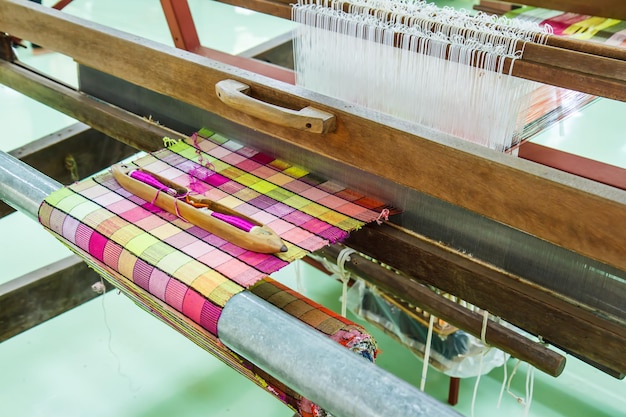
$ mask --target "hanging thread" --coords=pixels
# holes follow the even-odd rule
[[[420,390],[424,392],[426,381],[428,368],[430,359],[430,355],[432,342],[432,336],[435,318],[434,315],[430,314],[427,338],[425,346],[424,359],[423,363],[421,379],[420,384]]]
[[[480,381],[482,373],[483,361],[484,357],[490,348],[483,351],[480,356],[479,366],[478,373],[474,386],[471,405],[471,416],[474,417],[475,404],[478,388]],[[483,318],[481,332],[481,341],[485,348],[489,346],[485,339],[486,335],[487,325],[488,327],[489,314],[487,310],[482,310]]]
[[[537,87],[537,83],[510,76],[515,61],[522,57],[525,42],[545,43],[550,31],[535,24],[506,19],[495,19],[484,14],[470,16],[467,12],[427,5],[424,1],[402,0],[352,0],[348,2],[329,0],[300,0],[292,9],[292,19],[300,24],[294,42],[296,83],[300,86],[434,129],[501,151],[506,151],[518,142],[531,92]]]
[[[345,270],[345,262],[350,260],[350,255],[357,252],[355,250],[347,247],[340,251],[337,257],[338,276],[342,284],[341,309],[341,315],[346,318],[347,310],[347,293],[348,285],[350,278],[350,272]]]

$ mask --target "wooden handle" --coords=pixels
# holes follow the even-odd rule
[[[283,126],[321,134],[333,131],[335,128],[335,116],[327,112],[309,106],[298,111],[289,109],[264,102],[251,97],[246,94],[250,89],[249,86],[235,80],[229,79],[220,81],[216,85],[216,92],[218,97],[222,102],[231,107],[247,114],[269,122]]]

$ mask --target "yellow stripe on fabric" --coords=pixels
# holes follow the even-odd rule
[[[105,221],[111,218],[117,216],[106,209],[101,207],[88,215],[83,219],[83,223],[95,229],[97,229],[100,224]]]
[[[349,217],[344,220],[336,224],[336,227],[341,228],[341,229],[349,232],[361,228],[364,224],[364,222],[363,222]]]
[[[316,218],[321,218],[322,215],[330,211],[331,210],[326,207],[316,203],[311,203],[299,209],[301,211],[312,216]]]
[[[299,209],[311,203],[311,201],[305,198],[298,195],[294,195],[282,201],[285,204],[296,209]]]
[[[276,185],[264,180],[260,180],[250,186],[250,188],[263,194],[267,194],[271,191],[279,187]]]
[[[177,269],[173,275],[181,280],[191,286],[192,283],[199,277],[208,274],[211,270],[208,266],[194,260],[190,260]],[[219,278],[215,282],[215,286],[219,284],[222,279],[227,279],[218,274]]]
[[[145,250],[141,255],[144,260],[152,265],[156,265],[161,260],[168,255],[176,251],[176,249],[169,245],[163,242],[159,242],[156,244],[152,245]]]
[[[141,229],[131,224],[127,224],[126,226],[122,227],[110,236],[110,240],[114,241],[123,247],[125,247],[128,242],[132,239],[144,233]]]
[[[119,273],[131,280],[134,275],[134,268],[137,261],[137,257],[125,250],[123,250],[120,255],[118,262],[117,269]]]
[[[260,181],[260,179],[256,176],[252,174],[248,173],[242,175],[237,177],[236,180],[239,183],[247,187],[253,188],[253,184],[254,185]]]
[[[234,209],[240,205],[243,204],[243,201],[231,195],[229,195],[219,200],[219,203],[229,208]]]
[[[190,148],[190,146],[183,141],[177,141],[177,142],[171,145],[166,149],[168,149],[173,152],[178,153],[185,150]]]
[[[164,240],[176,234],[181,232],[180,228],[177,227],[170,223],[166,223],[153,229],[150,232],[152,235],[162,240]]]
[[[338,225],[345,221],[352,220],[350,217],[341,213],[331,210],[319,216],[319,219],[334,226]],[[361,225],[361,222],[358,223]]]
[[[142,233],[128,241],[124,246],[127,250],[139,256],[147,249],[152,246],[160,242],[160,240],[153,236],[146,233]]]
[[[197,262],[190,257],[178,251],[175,251],[163,257],[157,264],[156,267],[160,269],[164,272],[170,275],[174,276],[177,270],[187,263],[192,262]],[[189,286],[192,280],[187,277],[177,276],[178,279]]]
[[[309,174],[310,173],[301,168],[293,166],[291,166],[283,171],[283,173],[288,175],[294,178],[300,178]]]
[[[60,198],[54,203],[49,203],[54,206],[63,212],[68,213],[76,206],[82,203],[86,200],[83,196],[74,193],[70,191],[70,192],[66,194],[61,198]]]
[[[92,213],[101,209],[101,207],[89,200],[85,200],[80,204],[77,205],[68,212],[71,216],[79,220],[83,221],[86,217]]]
[[[230,167],[230,165],[225,163],[220,160],[210,157],[208,158],[211,160],[211,164],[212,164],[215,171],[216,172],[221,174],[223,170],[224,170]]]
[[[220,174],[230,179],[232,179],[238,181],[240,176],[241,177],[245,175],[249,175],[244,171],[238,168],[231,166],[226,166],[225,168],[219,171]]]
[[[192,161],[198,162],[198,156],[195,149],[187,145],[186,147],[176,151],[179,155],[183,157]],[[203,156],[204,158],[204,153]]]
[[[243,287],[225,277],[218,272],[213,270],[208,270],[193,281],[190,286],[201,294],[209,299],[218,305],[223,307],[226,301],[233,295],[243,290]]]

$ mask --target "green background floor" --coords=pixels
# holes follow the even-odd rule
[[[0,344],[0,416],[56,417],[91,416],[141,417],[176,416],[293,416],[292,412],[268,394],[174,331],[138,308],[124,296],[112,292]],[[563,375],[555,379],[537,372],[530,416],[626,416],[626,382],[616,380],[568,356],[568,364]],[[538,142],[626,167],[625,104],[603,100],[541,135]],[[203,44],[226,52],[239,53],[289,31],[292,23],[206,0],[189,0]],[[68,251],[37,224],[19,213],[0,219],[0,284],[68,255]],[[155,0],[74,0],[66,12],[170,45],[171,41],[159,3]],[[0,149],[7,151],[72,124],[73,120],[0,85]],[[413,384],[419,384],[422,362],[391,339],[368,326],[377,338],[381,352],[378,364]],[[481,379],[475,411],[476,416],[522,416],[525,410],[511,397],[505,394],[500,409],[496,408],[503,373],[500,367]],[[300,269],[306,295],[338,312],[340,284],[302,263]],[[71,84],[76,85],[75,65],[69,58],[54,54],[33,56],[27,50],[19,52],[21,59]],[[448,377],[430,369],[425,391],[443,402],[447,399]],[[471,399],[475,378],[462,380],[458,411],[470,416]],[[296,267],[290,266],[274,276],[295,288]],[[526,368],[524,364],[513,382],[512,389],[523,397]],[[459,7],[471,5],[468,1],[439,2]]]

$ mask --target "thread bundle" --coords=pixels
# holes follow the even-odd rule
[[[294,43],[296,82],[300,86],[450,134],[504,152],[518,143],[530,94],[539,84],[511,76],[507,73],[521,56],[525,42],[544,43],[549,32],[533,23],[515,21],[503,18],[496,19],[483,14],[472,16],[465,12],[407,0],[354,0],[349,3],[329,0],[299,0],[292,13],[293,20],[300,23]]]

